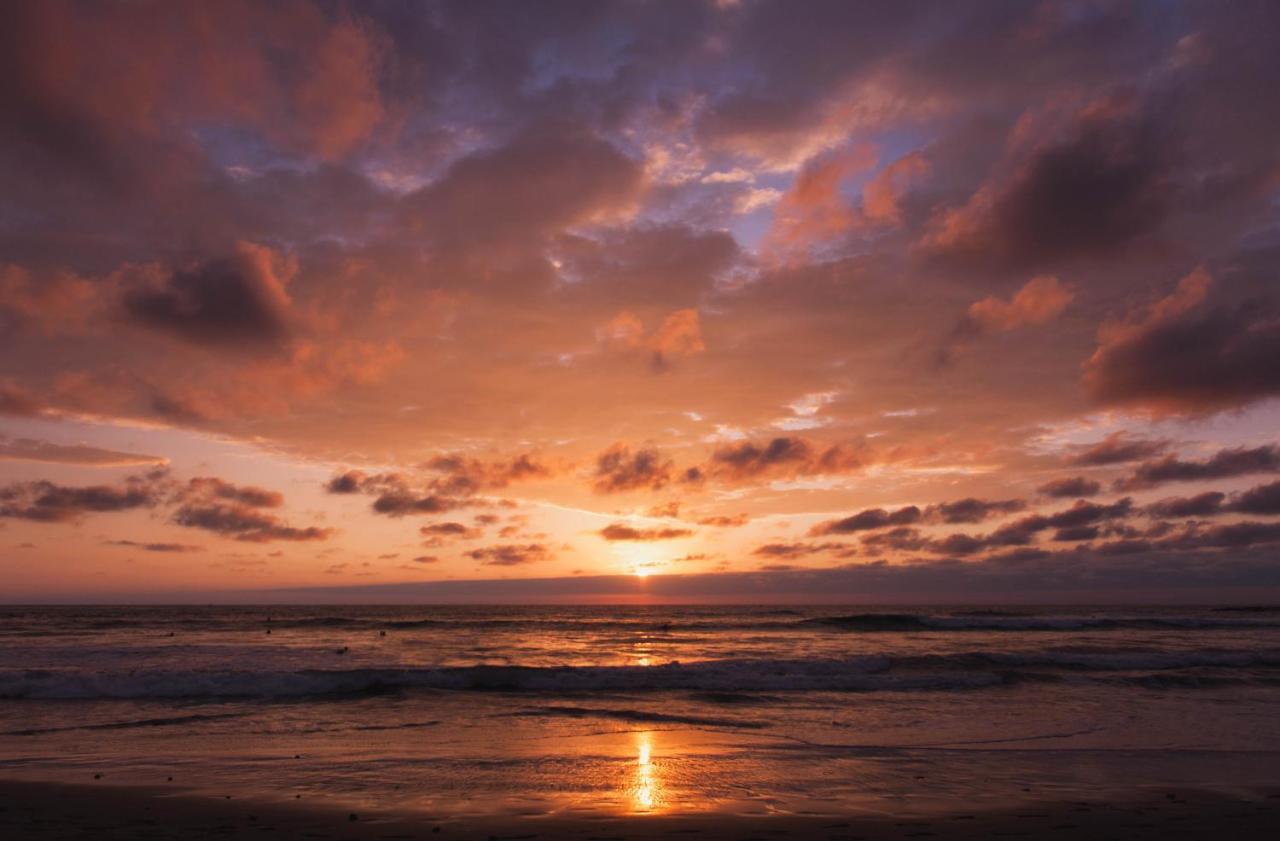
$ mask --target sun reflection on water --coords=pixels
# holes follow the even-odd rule
[[[630,788],[630,798],[633,812],[653,812],[661,809],[665,801],[659,769],[652,760],[652,733],[647,731],[635,732],[637,758]]]

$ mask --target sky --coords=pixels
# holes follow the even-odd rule
[[[765,601],[1232,601],[1280,599],[1280,171],[1280,5],[1268,2],[712,2],[83,2],[19,0],[0,7],[0,601],[238,600]]]

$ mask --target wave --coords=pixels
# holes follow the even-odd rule
[[[1206,650],[1166,652],[1135,649],[1089,651],[1059,649],[1027,652],[966,652],[942,655],[868,655],[839,659],[717,660],[649,666],[586,666],[568,667],[484,666],[372,668],[337,670],[132,670],[128,671],[0,670],[0,699],[77,699],[118,698],[195,699],[336,697],[418,690],[567,693],[677,691],[725,693],[817,691],[845,692],[973,690],[1028,681],[1061,679],[1065,676],[1130,672],[1199,672],[1207,686],[1210,673],[1243,680],[1273,680],[1280,669],[1280,650]]]
[[[196,714],[153,718],[91,724],[0,731],[1,736],[26,736],[78,731],[114,730],[176,726],[244,717],[245,713],[225,713],[223,714]]]
[[[841,632],[1076,632],[1126,630],[1163,631],[1280,629],[1280,609],[1262,604],[1151,613],[1136,611],[1131,615],[1088,611],[1049,614],[1043,611],[984,608],[945,610],[876,611],[837,615],[814,615],[834,611],[759,606],[735,612],[719,609],[670,610],[637,612],[579,610],[555,613],[502,610],[469,611],[417,609],[410,611],[348,609],[296,611],[287,608],[221,609],[183,611],[167,608],[146,609],[34,610],[0,611],[0,637],[26,637],[113,634],[158,634],[180,638],[189,634],[261,633],[267,630],[343,634],[388,632],[432,636],[434,632],[558,633],[687,637],[691,635],[759,632],[771,634]]]
[[[541,706],[503,714],[514,717],[549,717],[584,718],[601,718],[635,723],[674,724],[684,724],[706,727],[729,727],[747,729],[764,729],[771,725],[767,722],[748,720],[662,713],[631,709],[621,709],[588,707]]]
[[[1280,628],[1280,621],[1245,618],[1209,618],[1197,616],[1131,617],[1057,616],[1024,615],[977,611],[947,615],[895,613],[869,613],[806,619],[796,624],[862,632],[913,632],[980,631],[995,632],[1127,630],[1211,630]]]

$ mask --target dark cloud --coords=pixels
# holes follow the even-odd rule
[[[1026,502],[1015,499],[997,501],[983,500],[975,498],[966,498],[958,501],[942,503],[928,507],[925,512],[926,517],[934,518],[950,524],[981,522],[989,517],[1021,511],[1026,507]]]
[[[22,482],[0,487],[0,518],[24,519],[37,522],[56,523],[75,522],[88,513],[103,513],[155,507],[162,501],[166,485],[166,475],[162,470],[149,474],[129,477],[118,485],[99,485],[80,487],[63,486],[47,481]]]
[[[607,525],[597,533],[607,541],[654,541],[684,538],[692,535],[693,531],[689,529],[665,527],[653,528],[637,528],[618,523]]]
[[[1267,523],[1252,521],[1246,521],[1203,528],[1192,528],[1183,534],[1161,540],[1158,547],[1186,551],[1193,551],[1205,549],[1240,549],[1260,545],[1280,543],[1280,523]]]
[[[1117,481],[1116,488],[1125,491],[1151,488],[1165,483],[1225,478],[1254,474],[1280,472],[1280,450],[1274,445],[1264,445],[1253,448],[1238,447],[1220,450],[1208,459],[1198,461],[1184,460],[1172,455],[1159,460],[1143,463],[1129,476]]]
[[[130,540],[115,540],[107,541],[108,545],[137,548],[150,552],[165,553],[184,553],[204,551],[203,547],[194,545],[166,542],[142,542]]]
[[[760,477],[787,477],[838,474],[859,470],[867,464],[869,458],[862,450],[841,444],[820,445],[799,437],[777,437],[765,442],[745,441],[720,447],[713,451],[704,471],[709,476],[730,481],[742,481]]]
[[[1075,477],[1066,477],[1053,480],[1041,486],[1037,489],[1040,494],[1053,498],[1092,496],[1101,490],[1101,483],[1080,476]]]
[[[900,526],[866,535],[861,540],[861,544],[867,551],[874,552],[887,550],[900,551],[918,551],[926,547],[929,541],[918,528]]]
[[[1095,526],[1076,526],[1060,529],[1055,532],[1052,539],[1057,542],[1087,541],[1096,539],[1100,533],[1100,529]]]
[[[129,318],[145,326],[170,332],[186,340],[231,346],[277,342],[287,335],[291,300],[285,287],[293,271],[284,260],[267,248],[243,242],[234,255],[207,261],[175,272],[162,279],[148,279],[126,290],[121,303]]]
[[[659,490],[671,482],[674,465],[655,448],[647,447],[633,451],[627,444],[616,443],[597,457],[593,477],[593,487],[597,493],[611,493],[644,489]]]
[[[1163,499],[1148,506],[1146,510],[1152,517],[1167,518],[1178,518],[1211,516],[1221,513],[1226,495],[1220,492],[1206,492],[1195,496]]]
[[[881,508],[867,509],[839,520],[827,521],[813,526],[808,533],[812,536],[818,536],[838,534],[847,534],[870,530],[915,523],[921,520],[923,513],[917,506],[907,506],[891,512]]]
[[[1280,367],[1273,361],[1280,356],[1280,318],[1271,300],[1259,299],[1241,303],[1213,302],[1210,298],[1211,277],[1201,269],[1183,279],[1174,293],[1157,303],[1145,316],[1102,328],[1098,348],[1085,365],[1085,382],[1094,398],[1101,403],[1183,412],[1217,411],[1280,394]]]
[[[839,553],[842,557],[855,554],[856,550],[846,544],[829,542],[821,543],[812,543],[797,542],[793,543],[771,543],[762,545],[753,550],[752,555],[781,558],[801,557],[818,554]]]
[[[254,486],[241,486],[213,477],[197,477],[190,480],[182,493],[183,499],[211,498],[239,503],[252,507],[276,508],[282,506],[284,501],[283,495],[278,492]]]
[[[1047,526],[1057,528],[1069,528],[1094,524],[1102,521],[1129,517],[1134,509],[1132,499],[1126,497],[1112,504],[1093,503],[1085,500],[1077,500],[1072,507],[1048,516],[1045,520]]]
[[[335,494],[353,494],[361,491],[365,475],[358,471],[347,471],[333,477],[325,486],[327,492]]]
[[[471,528],[462,523],[452,521],[432,524],[427,526],[420,527],[419,532],[423,537],[432,538],[447,538],[470,539],[478,537],[483,533],[480,529]]]
[[[485,565],[504,566],[514,566],[543,561],[551,559],[552,555],[549,549],[544,544],[533,543],[529,544],[516,544],[498,545],[474,550],[467,552],[466,556]]]
[[[1117,432],[1108,436],[1098,443],[1088,446],[1066,459],[1067,464],[1078,466],[1103,466],[1151,458],[1168,448],[1168,442],[1131,437],[1125,433]]]
[[[551,469],[526,453],[509,459],[485,460],[454,455],[437,456],[419,467],[430,475],[420,480],[402,473],[367,474],[357,470],[344,471],[332,477],[324,486],[328,493],[341,495],[361,493],[373,496],[372,511],[394,517],[443,513],[483,502],[476,497],[484,491],[504,488],[514,482],[551,476]]]
[[[217,478],[198,477],[191,480],[174,495],[178,506],[172,514],[172,521],[179,525],[203,530],[245,542],[263,543],[275,541],[324,541],[334,533],[333,529],[312,526],[301,528],[291,526],[271,510],[283,506],[283,496],[276,492],[252,486],[239,486]]]
[[[419,496],[406,491],[394,491],[377,495],[372,504],[372,511],[392,517],[399,517],[407,515],[426,515],[444,513],[458,508],[466,504],[463,500],[431,494]]]
[[[945,253],[1011,267],[1040,266],[1064,260],[1111,255],[1157,227],[1169,210],[1171,197],[1166,140],[1146,122],[1118,105],[1086,110],[1071,129],[1038,146],[1002,183],[988,184],[962,209],[951,214],[933,246]]]
[[[1239,512],[1258,515],[1271,515],[1280,514],[1280,480],[1264,485],[1260,485],[1245,491],[1233,500],[1231,509]]]
[[[233,503],[194,503],[181,506],[173,514],[173,523],[187,527],[200,529],[246,542],[263,543],[275,541],[323,541],[333,534],[333,529],[316,527],[295,528],[287,525],[278,517],[246,505]]]
[[[431,481],[431,488],[438,493],[450,496],[470,496],[485,490],[502,489],[515,482],[550,477],[552,470],[531,454],[521,454],[511,458],[488,461],[456,455],[444,455],[435,457],[422,465],[425,469],[441,475]]]

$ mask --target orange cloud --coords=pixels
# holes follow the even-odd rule
[[[840,192],[841,184],[852,175],[865,171],[876,163],[876,149],[872,146],[864,144],[849,147],[811,162],[800,171],[790,188],[776,204],[773,224],[766,237],[766,250],[780,252],[800,251],[824,242],[848,230],[857,223],[857,213]]]

